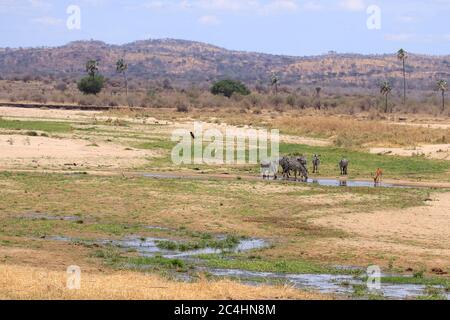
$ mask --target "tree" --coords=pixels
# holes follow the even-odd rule
[[[94,60],[89,60],[86,64],[86,71],[88,76],[81,79],[78,83],[78,89],[85,94],[96,94],[100,93],[103,88],[104,84],[104,77],[98,74],[98,62]]]
[[[243,95],[249,95],[250,91],[242,82],[233,80],[223,80],[215,83],[214,84],[211,89],[211,93],[215,95],[222,95],[229,98],[235,93]]]
[[[104,77],[100,75],[93,75],[95,76],[90,76],[82,78],[78,83],[78,89],[85,94],[92,94],[96,95],[96,94],[100,93],[103,88],[104,84]]]
[[[97,74],[99,69],[98,66],[98,61],[94,60],[89,60],[86,64],[86,72],[87,72],[89,76],[93,77]]]
[[[128,81],[127,76],[128,64],[126,64],[123,58],[120,58],[116,63],[116,69],[117,73],[123,74],[125,86],[126,96],[128,96]]]
[[[400,49],[397,53],[397,57],[401,62],[402,60],[403,80],[403,85],[404,89],[403,98],[403,104],[406,105],[406,71],[405,66],[406,60],[408,57],[407,53],[404,49]]]
[[[316,95],[315,96],[316,99],[315,103],[314,108],[320,110],[321,108],[321,103],[320,94],[322,90],[322,88],[320,87],[316,87],[315,90]]]
[[[388,113],[389,110],[388,105],[388,97],[392,90],[392,88],[389,82],[388,81],[384,81],[384,82],[380,84],[380,93],[385,96],[385,113]]]
[[[448,91],[448,82],[445,80],[438,80],[436,84],[437,90],[441,92],[442,96],[442,108],[441,112],[444,112],[445,110],[445,92]]]
[[[276,89],[275,90],[275,94],[277,95],[278,93],[278,89],[279,83],[280,81],[278,76],[274,73],[272,73],[271,78],[271,84],[272,88]]]

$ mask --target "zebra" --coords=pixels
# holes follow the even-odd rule
[[[307,160],[306,156],[302,155],[302,156],[297,158],[297,159],[306,169],[307,165]]]
[[[299,157],[301,158],[290,158],[289,161],[289,171],[293,171],[295,175],[295,180],[297,181],[298,174],[300,174],[302,181],[307,181],[308,177],[308,171],[305,166],[304,164],[305,162],[305,158],[303,157]]]
[[[343,158],[342,159],[339,163],[340,171],[341,171],[341,175],[347,175],[348,173],[348,169],[349,161],[347,159]]]
[[[320,159],[320,155],[317,155],[315,154],[314,153],[312,162],[313,166],[313,173],[319,173],[319,168],[321,163]]]
[[[289,179],[290,175],[290,160],[289,158],[285,156],[280,159],[279,163],[282,169],[283,178],[285,179]]]

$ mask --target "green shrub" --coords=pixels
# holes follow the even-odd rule
[[[248,95],[250,94],[250,90],[242,83],[240,81],[230,80],[223,80],[217,82],[213,85],[211,89],[211,93],[215,95],[222,95],[227,97],[230,98],[233,94]]]
[[[78,83],[78,88],[82,93],[87,94],[92,94],[96,95],[101,92],[103,88],[105,80],[103,76],[99,75],[96,75],[92,76],[88,76],[81,79]]]

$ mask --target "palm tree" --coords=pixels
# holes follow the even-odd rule
[[[322,89],[321,87],[316,87],[315,89],[316,93],[316,97],[319,98],[320,98],[320,94]]]
[[[388,97],[392,90],[392,88],[389,82],[390,81],[385,81],[380,84],[380,93],[385,96],[385,113],[388,113],[389,110],[388,105]]]
[[[321,108],[320,94],[322,90],[322,88],[320,87],[316,87],[315,90],[316,94],[316,98],[315,109],[316,109],[320,110]]]
[[[277,96],[278,92],[278,88],[279,84],[280,81],[278,76],[274,73],[272,73],[271,80],[271,86],[275,88],[275,93]]]
[[[117,72],[122,74],[124,78],[126,92],[126,96],[128,96],[128,81],[127,76],[128,64],[126,64],[123,58],[120,58],[116,63],[116,70]]]
[[[94,60],[89,60],[86,64],[86,72],[87,72],[89,76],[94,77],[97,73],[99,69],[98,66],[98,61]]]
[[[442,110],[440,111],[444,112],[445,110],[445,92],[448,91],[448,82],[445,80],[438,80],[436,84],[437,90],[440,91],[441,91],[442,97]]]
[[[406,60],[408,57],[407,53],[404,49],[400,49],[397,53],[397,58],[402,61],[403,79],[404,90],[403,99],[403,104],[406,105],[406,71],[405,66]]]

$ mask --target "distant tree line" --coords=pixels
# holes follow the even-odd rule
[[[85,70],[88,76],[82,78],[77,85],[79,90],[86,95],[96,95],[102,91],[105,83],[105,78],[99,72],[99,63],[95,60],[89,60],[86,64]],[[240,81],[231,79],[226,79],[214,82],[209,91],[214,95],[221,95],[230,98],[234,95],[246,96],[252,94],[247,86]],[[406,75],[408,54],[405,49],[400,49],[396,55],[399,61],[401,61],[403,80],[403,89],[402,102],[405,107],[407,103],[407,82]],[[379,85],[380,93],[384,99],[384,112],[387,113],[394,111],[392,107],[389,103],[389,98],[393,90],[392,79],[382,81]],[[128,65],[122,57],[116,63],[116,73],[122,75],[124,84],[125,95],[128,96],[129,89],[128,80]],[[440,92],[442,101],[441,112],[445,112],[445,94],[448,90],[448,82],[443,79],[436,80],[436,90]],[[272,101],[277,105],[277,98],[280,88],[280,78],[274,71],[270,78],[270,86],[275,97]],[[320,110],[322,106],[321,98],[322,86],[315,86],[314,108]],[[291,96],[286,100],[289,105],[294,104],[294,97]],[[164,82],[164,88],[171,89],[170,82]]]

